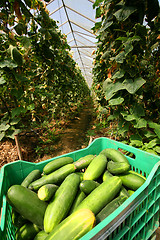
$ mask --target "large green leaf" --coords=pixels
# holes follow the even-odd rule
[[[6,83],[6,81],[3,77],[2,75],[0,78],[0,85],[2,85],[2,84]]]
[[[146,81],[141,77],[137,78],[133,79],[135,80],[129,79],[125,79],[123,82],[124,87],[130,94],[134,94],[140,87],[144,85]]]
[[[112,79],[121,78],[124,76],[125,72],[123,69],[121,69],[115,73],[112,78]]]
[[[0,123],[0,131],[7,131],[9,129],[10,125],[8,124],[5,125],[3,122],[1,125]]]
[[[105,30],[113,24],[113,21],[107,21],[106,24],[105,22],[99,32],[105,31]]]
[[[129,145],[140,147],[143,145],[142,137],[141,139],[140,135],[136,134],[132,135],[131,134],[130,140],[131,144]]]
[[[0,141],[4,138],[5,134],[5,132],[1,132],[0,135]]]
[[[7,59],[0,62],[0,68],[8,67],[9,68],[15,68],[19,65],[17,64],[10,59]]]
[[[124,7],[120,9],[114,13],[114,15],[117,19],[119,21],[124,21],[132,14],[133,14],[137,9],[133,7],[122,6]]]
[[[160,124],[155,123],[151,121],[149,122],[148,123],[149,127],[154,129],[154,131],[160,140]]]
[[[117,97],[117,98],[112,99],[109,101],[109,105],[117,105],[121,104],[124,100],[125,99],[121,97]]]
[[[134,127],[137,128],[146,128],[147,124],[147,122],[144,118],[140,118],[136,120],[136,124],[134,124]]]
[[[141,104],[135,103],[133,107],[133,108],[130,109],[130,113],[136,115],[138,117],[140,117],[145,116],[145,112],[143,106]]]
[[[118,82],[114,83],[106,84],[109,86],[104,86],[107,88],[104,89],[106,100],[108,100],[112,97],[120,90],[125,89],[124,85],[120,82]]]
[[[11,115],[12,113],[12,118],[14,118],[16,116],[20,116],[18,115],[22,114],[26,112],[26,109],[22,107],[19,107],[12,109],[12,111]]]
[[[123,63],[126,58],[125,53],[123,50],[122,52],[120,52],[117,56],[116,54],[115,61],[118,63]]]

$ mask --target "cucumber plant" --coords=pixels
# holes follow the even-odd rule
[[[117,130],[119,139],[123,140],[132,145],[138,147],[156,154],[160,154],[160,126],[159,109],[160,105],[159,98],[160,94],[159,71],[159,50],[160,46],[159,41],[159,28],[160,24],[159,5],[158,0],[152,2],[148,0],[140,1],[122,0],[110,0],[108,1],[96,0],[93,6],[96,10],[96,17],[101,20],[95,24],[93,29],[97,35],[97,43],[98,47],[95,53],[94,66],[93,72],[94,76],[92,89],[93,89],[97,106],[101,114],[103,111],[103,116],[108,122],[112,122],[116,121],[117,125]]]
[[[52,119],[58,119],[65,115],[70,116],[73,109],[82,104],[82,101],[89,96],[90,91],[86,82],[71,55],[69,46],[65,37],[59,30],[56,22],[49,17],[49,13],[45,6],[45,2],[39,0],[35,1],[25,0],[16,0],[12,1],[8,0],[3,0],[0,4],[1,15],[0,30],[0,92],[0,141],[5,137],[14,138],[14,135],[26,128],[32,128],[32,124],[41,124],[45,121],[49,121]]]

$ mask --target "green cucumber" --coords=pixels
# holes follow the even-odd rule
[[[96,156],[91,154],[90,154],[88,155],[87,155],[83,157],[82,157],[75,162],[74,163],[74,164],[76,168],[76,170],[79,170],[87,168],[88,166],[94,158]]]
[[[74,212],[74,211],[78,206],[84,199],[86,196],[86,194],[80,190],[79,190],[74,200],[69,212],[69,215]]]
[[[96,214],[107,204],[118,194],[121,188],[122,184],[122,182],[120,178],[116,176],[112,176],[108,181],[105,181],[102,183],[89,194],[79,205],[76,210],[78,210],[84,208],[90,209],[94,214]]]
[[[45,231],[41,230],[43,231],[41,231],[38,233],[37,234],[34,239],[35,240],[45,240],[48,235]]]
[[[128,172],[136,175],[144,179],[145,181],[146,179],[146,177],[145,177],[139,173],[132,170],[128,170],[130,171]]]
[[[130,196],[136,191],[130,190],[128,190],[129,197]]]
[[[122,196],[126,196],[128,198],[130,196],[126,188],[122,185],[119,195]]]
[[[73,163],[73,158],[69,157],[62,157],[57,159],[56,159],[46,164],[43,169],[44,174],[49,174],[54,171],[61,167],[63,167],[65,165]]]
[[[17,230],[15,238],[17,240],[29,240],[34,238],[40,230],[37,226],[37,225],[34,224],[30,222],[29,222],[25,224],[21,227],[21,228]]]
[[[58,225],[53,230],[48,236],[45,240],[66,240],[73,239],[78,240],[91,230],[92,230],[95,225],[95,217],[93,213],[88,209],[80,209],[80,210],[73,213],[65,219]]]
[[[41,187],[46,184],[59,184],[70,174],[74,172],[75,172],[75,168],[74,164],[68,164],[64,166],[51,173],[47,175],[45,175],[39,179],[33,182],[29,185],[29,189],[37,191],[35,190],[37,190]]]
[[[83,180],[95,180],[99,178],[103,173],[105,171],[107,164],[107,162],[106,157],[102,154],[100,154],[94,158],[89,165],[84,173],[83,178]]]
[[[43,221],[45,210],[46,212],[47,203],[39,199],[36,193],[20,185],[12,185],[9,189],[7,193],[7,200],[9,203],[15,210],[16,211],[26,219],[37,225],[39,228],[43,229]]]
[[[83,179],[83,177],[84,173],[82,172],[75,172],[75,174],[76,174],[80,177],[80,181],[84,180]]]
[[[22,227],[27,221],[28,223],[28,220],[27,220],[16,211],[14,211],[16,210],[12,208],[12,222],[15,227],[18,228]]]
[[[114,199],[105,206],[96,216],[96,224],[100,223],[101,222],[108,216],[118,208],[127,198],[126,196],[118,196],[118,197]]]
[[[107,170],[106,170],[103,175],[102,178],[103,181],[106,181],[110,178],[114,176]]]
[[[38,194],[38,198],[43,201],[49,201],[53,195],[54,195],[58,188],[58,186],[54,184],[45,184],[47,185],[42,185],[44,186],[40,187],[37,193]]]
[[[22,181],[21,186],[27,187],[34,181],[40,178],[41,177],[41,173],[39,169],[36,169],[32,171],[25,177],[26,178]]]
[[[94,189],[100,185],[101,184],[93,180],[83,180],[80,184],[80,190],[86,194],[87,195],[91,193]]]
[[[122,181],[123,186],[127,187],[127,188],[135,191],[136,190],[141,186],[144,184],[145,180],[141,177],[136,174],[130,173],[129,172],[122,174],[118,175]]]
[[[118,150],[111,148],[107,148],[103,150],[100,152],[100,154],[104,154],[106,157],[115,162],[124,162],[129,164],[129,162],[125,155]]]
[[[117,175],[125,172],[129,170],[130,168],[130,164],[129,164],[125,162],[119,162],[109,161],[107,165],[107,170],[111,173]]]
[[[52,231],[56,225],[57,225],[65,218],[69,211],[78,191],[80,182],[80,178],[77,174],[73,173],[69,175],[68,175],[59,187],[55,194],[53,198],[50,202],[46,210],[44,217],[44,231],[48,233]]]

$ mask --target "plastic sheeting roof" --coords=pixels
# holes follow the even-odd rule
[[[57,21],[57,24],[62,33],[67,36],[67,41],[71,48],[73,54],[73,58],[77,63],[81,70],[83,75],[87,82],[89,87],[91,86],[92,82],[93,55],[92,53],[96,48],[96,37],[91,29],[94,27],[96,21],[95,16],[95,11],[93,7],[94,0],[52,0],[47,4],[47,8],[49,11],[50,17]]]

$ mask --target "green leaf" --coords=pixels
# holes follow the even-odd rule
[[[27,48],[31,47],[31,42],[29,38],[25,36],[18,36],[17,39],[22,43],[23,47],[27,49]]]
[[[137,116],[133,114],[125,114],[121,113],[123,117],[126,121],[132,121],[137,119]]]
[[[108,100],[116,94],[116,91],[117,93],[120,89],[121,90],[125,88],[121,82],[117,82],[115,83],[111,83],[107,85],[109,86],[105,88],[107,89],[104,89],[106,100]]]
[[[117,105],[121,104],[124,100],[124,98],[120,97],[116,97],[118,98],[112,99],[109,101],[109,105]]]
[[[20,116],[18,115],[22,114],[26,112],[26,109],[22,107],[19,107],[12,109],[11,115],[12,113],[12,118],[14,118],[16,116]]]
[[[21,131],[20,129],[13,129],[15,130],[10,130],[6,136],[7,137],[12,138],[10,139],[14,139],[15,135],[19,134]]]
[[[99,32],[105,31],[105,30],[113,24],[113,21],[108,21],[106,22],[105,22]]]
[[[123,69],[121,69],[115,73],[112,78],[113,79],[122,78],[124,76],[125,72]]]
[[[150,121],[151,122],[148,122],[149,127],[154,129],[154,131],[160,140],[160,124],[155,123]]]
[[[137,134],[133,134],[135,135],[131,135],[130,140],[131,144],[129,145],[140,147],[144,144],[143,143],[142,138]]]
[[[131,114],[133,114],[138,117],[140,117],[145,116],[145,112],[144,109],[141,104],[135,103],[132,109],[130,110]]]
[[[14,125],[18,124],[18,122],[22,119],[18,118],[13,118],[10,123],[10,125]]]
[[[6,59],[6,60],[0,62],[0,68],[8,67],[9,68],[15,68],[19,65],[15,63],[10,59]]]
[[[153,150],[160,154],[160,146],[156,146]]]
[[[123,63],[126,57],[125,56],[125,52],[124,51],[120,52],[115,58],[115,61],[118,63]]]
[[[35,104],[33,103],[27,106],[27,110],[34,110],[35,108]]]
[[[134,127],[137,128],[145,128],[147,126],[147,122],[144,118],[140,118],[136,120],[136,124],[134,124]]]
[[[126,43],[125,46],[125,50],[124,48],[125,54],[125,56],[127,56],[129,52],[130,53],[133,49],[133,45],[131,43],[130,41],[130,43]]]
[[[8,124],[5,125],[3,122],[0,126],[0,131],[7,131],[10,127],[10,125]]]
[[[146,81],[141,77],[135,79],[134,80],[130,79],[125,79],[123,82],[123,84],[125,88],[129,93],[133,94],[142,86],[143,86]]]
[[[156,146],[156,145],[160,143],[159,139],[156,138],[150,141],[150,142],[146,144],[147,148],[152,148]]]
[[[147,129],[144,133],[144,136],[149,139],[150,138],[157,136],[156,135],[150,131],[148,130]]]
[[[96,0],[93,5],[93,8],[97,7],[97,5],[98,7],[100,3],[104,1],[102,0]]]
[[[120,9],[113,14],[117,19],[119,21],[124,21],[132,14],[137,10],[136,8],[132,7],[122,6],[124,7]]]
[[[3,77],[4,76],[0,77],[0,85],[1,85],[7,82],[5,80]]]
[[[5,132],[1,132],[0,135],[0,141],[4,138],[5,134]]]

